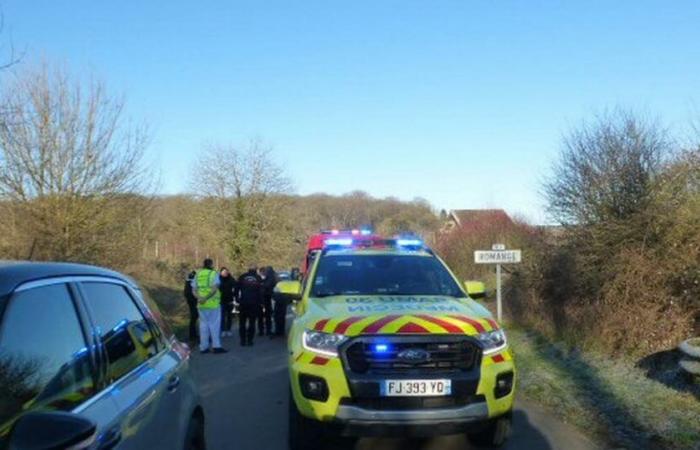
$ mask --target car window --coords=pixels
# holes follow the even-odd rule
[[[339,295],[442,295],[456,297],[464,297],[463,291],[440,261],[436,258],[414,255],[339,255],[322,257],[319,262],[312,287],[312,295],[316,297]]]
[[[49,286],[39,287],[17,293],[10,300],[0,325],[0,443],[4,438],[15,418],[24,411],[36,409],[70,410],[95,394],[95,386],[88,351],[78,317],[66,284],[57,284]]]
[[[124,286],[112,283],[90,282],[83,282],[82,287],[88,309],[108,356],[108,381],[111,382],[123,376],[157,353],[156,340],[148,324]]]

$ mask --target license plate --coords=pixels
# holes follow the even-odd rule
[[[381,396],[446,396],[451,395],[451,380],[447,379],[439,379],[437,380],[385,380],[381,385]]]

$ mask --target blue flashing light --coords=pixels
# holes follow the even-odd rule
[[[362,229],[361,231],[360,229],[360,234],[364,236],[367,236],[372,234],[372,231],[368,229]]]
[[[424,244],[422,240],[418,239],[398,239],[396,242],[398,246],[405,247],[422,247]]]
[[[340,238],[336,239],[326,239],[324,242],[326,246],[339,246],[348,247],[352,245],[353,241],[352,239],[348,238]]]
[[[375,344],[373,349],[375,353],[385,353],[389,351],[389,346],[386,344]]]

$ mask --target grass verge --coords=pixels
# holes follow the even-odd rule
[[[680,392],[657,381],[647,378],[644,371],[635,367],[633,363],[590,353],[585,354],[548,341],[537,333],[516,328],[509,328],[509,338],[517,360],[520,394],[545,406],[554,411],[563,419],[591,433],[600,440],[614,446],[632,449],[700,449],[700,401],[690,392]]]
[[[145,281],[141,280],[140,283],[146,297],[154,302],[160,311],[165,321],[171,328],[174,334],[181,340],[186,340],[188,337],[188,309],[180,287],[160,281]]]

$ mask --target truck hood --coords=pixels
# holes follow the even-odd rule
[[[352,336],[363,334],[411,334],[415,333],[464,334],[473,335],[499,328],[489,311],[472,299],[441,296],[361,296],[343,295],[320,298],[309,298],[309,304],[307,328],[332,333],[337,333]]]

